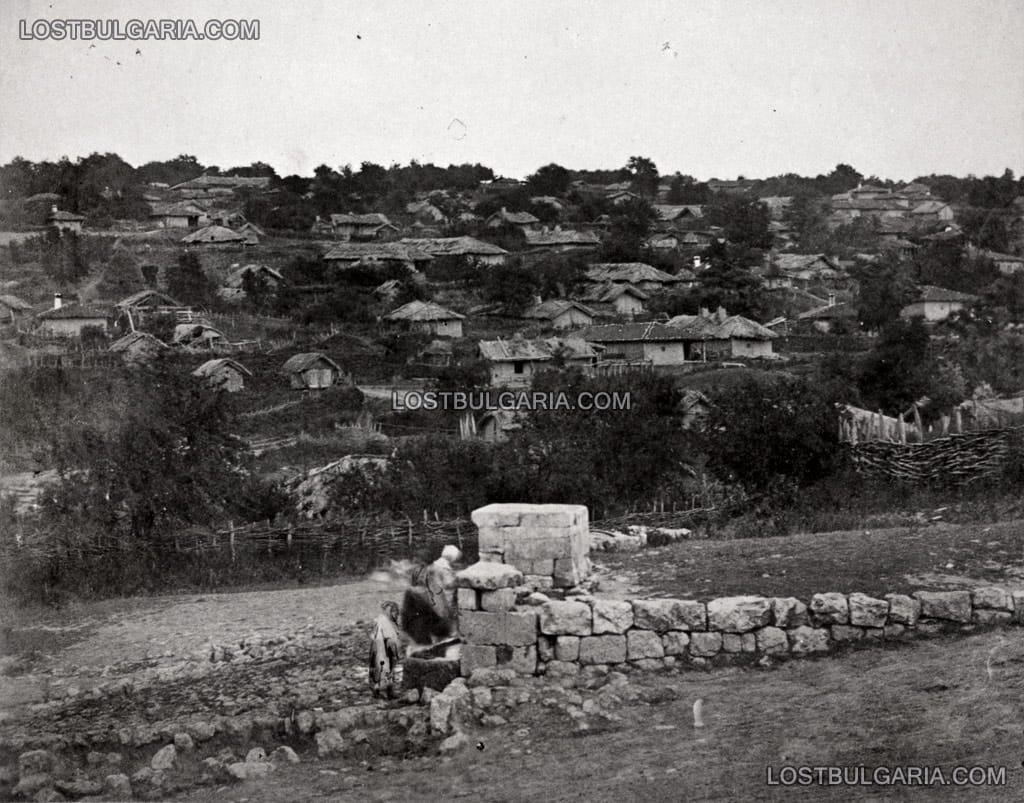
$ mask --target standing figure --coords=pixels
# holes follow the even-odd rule
[[[383,613],[376,618],[371,641],[369,660],[369,680],[374,698],[383,694],[389,699],[393,697],[395,673],[400,657],[400,638],[397,625],[399,614],[399,607],[391,601],[381,604]]]
[[[450,633],[456,633],[458,628],[457,618],[458,616],[456,579],[453,564],[461,558],[461,551],[453,545],[447,545],[442,551],[441,556],[428,567],[424,576],[427,593],[433,608],[440,618],[449,623]]]

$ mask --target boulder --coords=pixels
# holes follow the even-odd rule
[[[19,777],[30,775],[50,774],[54,771],[55,759],[54,754],[47,750],[37,749],[21,753],[18,757],[18,773]]]
[[[271,752],[270,761],[275,764],[293,764],[300,763],[300,758],[294,750],[289,746],[285,745],[281,745]]]
[[[464,640],[469,644],[498,645],[512,645],[523,646],[535,643],[537,636],[538,609],[532,608],[524,611],[492,612],[463,612],[459,619],[459,628]]]
[[[342,753],[346,746],[346,743],[337,728],[326,728],[316,733],[315,738],[318,757],[324,758],[336,755]]]
[[[820,625],[831,624],[849,624],[849,605],[845,595],[837,592],[817,593],[812,598],[809,606],[814,622]]]
[[[761,629],[755,632],[756,643],[758,651],[768,655],[779,654],[783,654],[789,652],[789,644],[784,630],[778,627],[769,626]]]
[[[160,749],[152,758],[150,764],[150,768],[155,771],[163,771],[171,769],[176,765],[177,759],[177,751],[174,745],[170,744]]]
[[[173,740],[176,751],[188,752],[194,749],[194,742],[192,737],[188,733],[180,732],[174,735]]]
[[[662,642],[665,655],[670,656],[675,656],[685,654],[690,641],[690,635],[683,631],[671,631],[662,635]]]
[[[456,573],[456,582],[459,588],[469,588],[484,591],[491,591],[504,588],[513,588],[523,583],[523,575],[518,569],[511,565],[505,563],[485,562],[478,562]]]
[[[971,603],[971,594],[967,591],[952,591],[940,592],[918,591],[913,595],[921,604],[921,617],[967,623],[971,621],[972,608]]]
[[[585,665],[624,663],[627,658],[627,646],[626,635],[601,635],[581,638],[579,648],[579,663]],[[548,674],[551,674],[551,663],[548,663]]]
[[[829,647],[829,633],[827,629],[804,626],[800,626],[787,631],[791,652],[796,655],[800,655],[818,652],[826,652]]]
[[[15,797],[30,797],[42,790],[51,788],[53,784],[53,778],[51,774],[47,773],[30,773],[21,775],[20,774],[18,782],[12,792]]]
[[[439,752],[443,755],[452,754],[462,749],[468,745],[469,741],[468,737],[460,730],[445,738],[438,747]]]
[[[664,657],[665,651],[660,637],[655,631],[632,629],[627,634],[627,660],[634,661],[645,659],[659,659]]]
[[[694,631],[706,629],[706,610],[704,604],[695,601],[672,599],[653,599],[649,600],[636,600],[632,602],[635,627],[663,633],[671,630]]]
[[[109,798],[113,800],[129,800],[133,799],[134,795],[130,781],[127,775],[118,773],[105,776],[103,784],[103,793]]]
[[[984,587],[975,589],[972,593],[972,599],[974,607],[979,608],[1005,611],[1012,612],[1014,609],[1013,596],[1011,592],[1006,589],[998,587]]]
[[[745,633],[770,624],[772,619],[772,611],[771,600],[757,596],[739,596],[715,599],[707,603],[708,624],[709,629],[732,633]]]
[[[592,604],[593,624],[593,635],[610,634],[623,634],[634,624],[633,606],[627,601],[622,601],[595,599]]]
[[[915,626],[920,615],[921,604],[917,599],[903,594],[886,594],[885,598],[890,606],[888,618],[888,622],[909,626]]]
[[[584,602],[564,601],[552,601],[540,606],[540,629],[542,633],[549,635],[568,635],[587,636],[592,634],[592,612],[590,606]]]
[[[242,781],[265,777],[274,770],[274,765],[268,761],[245,762],[233,763],[226,766],[227,773],[234,779]]]
[[[717,632],[696,632],[691,634],[690,639],[690,652],[691,656],[703,658],[712,657],[720,652],[722,647],[722,634]]]
[[[255,747],[248,751],[244,760],[247,763],[267,761],[267,756],[265,750],[261,747]]]
[[[790,628],[810,624],[806,605],[801,601],[792,597],[788,598],[772,598],[772,612],[774,625],[779,628]]]
[[[850,619],[850,624],[863,627],[879,628],[885,625],[889,611],[889,602],[884,599],[878,599],[859,593],[854,593],[849,595],[848,599]]]

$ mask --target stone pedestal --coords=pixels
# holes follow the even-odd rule
[[[580,584],[589,574],[589,519],[587,507],[580,505],[546,505],[502,503],[489,505],[472,512],[472,519],[479,531],[479,551],[481,561],[511,564],[523,573],[526,584],[538,588],[567,588]]]

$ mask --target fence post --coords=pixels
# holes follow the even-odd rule
[[[236,559],[235,548],[235,533],[234,528],[233,521],[229,521],[229,542],[231,558],[231,562],[234,563]]]

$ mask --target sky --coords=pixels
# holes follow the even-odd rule
[[[652,158],[663,175],[677,171],[703,179],[827,173],[838,163],[849,163],[864,174],[897,180],[935,173],[988,175],[1024,171],[1024,5],[1020,0],[784,0],[568,2],[537,0],[457,2],[198,0],[4,0],[0,5],[0,163],[17,156],[38,160],[114,151],[134,165],[187,153],[223,169],[265,160],[281,174],[310,174],[317,165],[481,162],[504,176],[524,177],[550,161],[578,169],[614,169],[636,154]],[[259,19],[259,41],[22,41],[19,20],[134,19]]]

